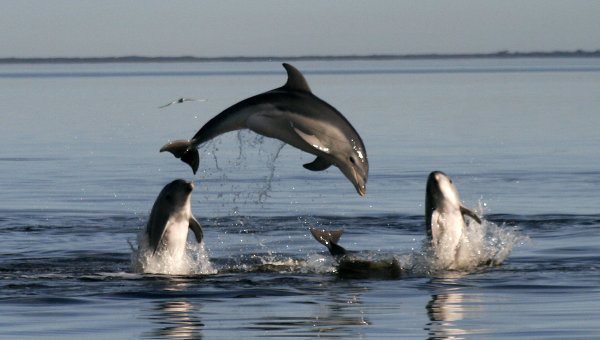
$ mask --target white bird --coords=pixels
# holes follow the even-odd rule
[[[186,102],[187,101],[204,102],[208,99],[200,99],[181,97],[183,98],[180,98],[167,104],[161,106],[158,108],[164,108],[173,104]]]

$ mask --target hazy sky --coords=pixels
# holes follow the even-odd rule
[[[600,0],[508,0],[400,1],[328,1],[322,0],[280,1],[160,1],[150,0],[108,1],[58,0],[46,1],[2,1],[0,13],[0,57],[119,56],[127,55],[166,56],[192,55],[197,56],[262,56],[370,54],[458,53],[509,51],[600,50]]]

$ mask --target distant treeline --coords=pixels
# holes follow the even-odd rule
[[[114,57],[68,57],[34,58],[0,58],[0,64],[26,64],[59,63],[154,63],[209,62],[236,62],[295,61],[328,60],[406,60],[429,59],[465,59],[488,58],[528,58],[581,57],[600,57],[600,50],[590,51],[577,50],[572,51],[530,52],[519,52],[501,51],[493,53],[447,54],[409,54],[401,55],[385,54],[363,55],[297,56],[248,56],[226,57],[201,57],[189,56],[167,57],[128,56]]]

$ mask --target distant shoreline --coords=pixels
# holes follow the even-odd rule
[[[86,63],[182,63],[205,62],[236,62],[295,61],[360,60],[408,60],[431,59],[480,59],[503,58],[593,58],[600,57],[600,50],[592,51],[577,50],[573,51],[531,52],[515,52],[503,51],[491,53],[447,54],[407,54],[403,55],[385,54],[362,55],[296,56],[252,56],[218,57],[173,56],[169,57],[127,56],[103,57],[60,57],[38,58],[0,58],[0,64],[63,64]]]

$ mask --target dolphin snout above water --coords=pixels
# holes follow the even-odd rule
[[[322,171],[333,165],[339,168],[353,185],[360,196],[365,195],[369,169],[367,154],[361,138],[346,118],[332,106],[315,96],[311,91],[302,73],[292,66],[284,63],[283,65],[287,72],[288,79],[285,85],[267,92],[248,98],[229,107],[211,119],[189,140],[177,140],[163,146],[160,151],[167,151],[191,166],[194,173],[198,170],[199,164],[198,146],[224,133],[246,128],[265,136],[278,139],[299,149],[316,156],[315,160],[303,166],[310,171]]]
[[[180,259],[184,252],[189,228],[193,231],[198,243],[202,242],[203,236],[203,232],[201,226],[192,214],[190,200],[194,185],[181,179],[173,181],[165,186],[159,194],[152,208],[146,229],[151,250],[155,253],[160,249],[165,250]]]

